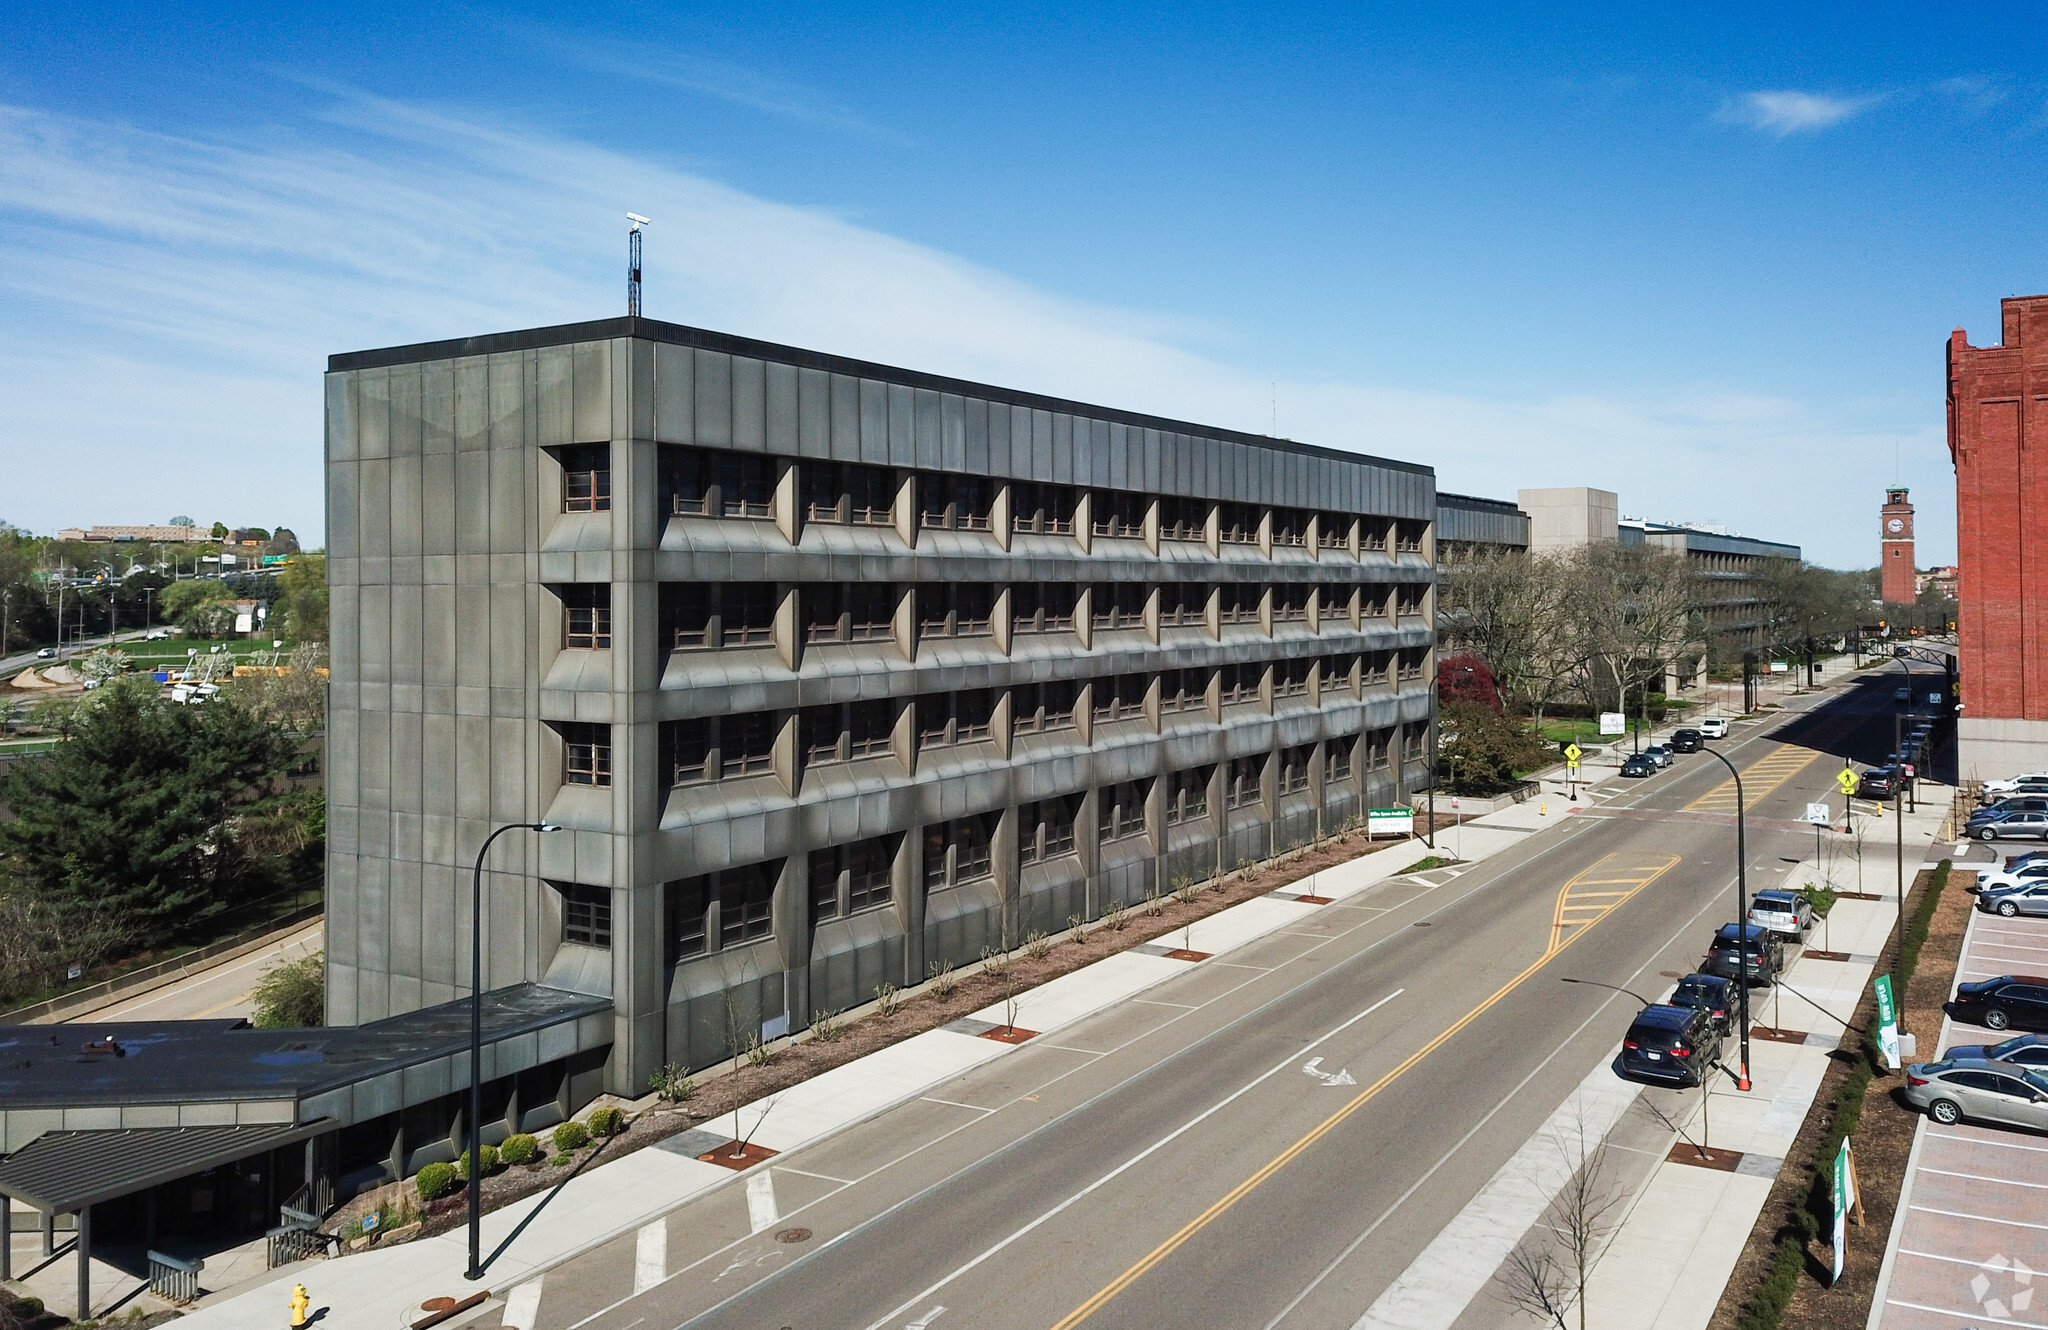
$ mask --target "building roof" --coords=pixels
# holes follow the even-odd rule
[[[298,1100],[372,1076],[462,1052],[469,1044],[470,1001],[466,998],[356,1027],[257,1029],[237,1020],[119,1021],[0,1028],[0,1109],[125,1104]],[[609,1000],[527,983],[485,993],[482,1030],[487,1044],[612,1009]]]
[[[1430,476],[1435,475],[1431,466],[1031,393],[641,317],[625,316],[577,323],[330,355],[327,372],[334,373],[626,338],[689,347],[1054,412],[1062,412],[1172,433],[1186,434]]]
[[[336,1124],[324,1119],[312,1123],[47,1132],[0,1163],[0,1195],[14,1197],[46,1213],[68,1213],[327,1132]]]

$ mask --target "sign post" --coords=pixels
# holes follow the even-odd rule
[[[1407,807],[1394,808],[1369,809],[1367,815],[1368,836],[1372,838],[1389,835],[1405,838],[1413,835],[1414,809]]]
[[[1847,1224],[1852,1217],[1860,1226],[1863,1217],[1851,1146],[1844,1136],[1834,1162],[1832,1191],[1833,1205],[1833,1265],[1831,1285],[1839,1283],[1846,1261]]]
[[[1901,1067],[1899,1031],[1890,975],[1880,975],[1874,982],[1880,1028],[1880,1046],[1888,1069],[1897,1070]]]
[[[1836,776],[1836,783],[1843,793],[1845,801],[1844,831],[1847,835],[1853,832],[1853,798],[1860,781],[1852,769],[1846,767]]]
[[[1576,774],[1583,752],[1575,742],[1564,749],[1568,771],[1568,797],[1575,802],[1576,796],[1575,786]]]

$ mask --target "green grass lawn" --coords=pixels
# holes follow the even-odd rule
[[[271,639],[218,641],[175,637],[167,640],[147,642],[139,640],[121,644],[120,649],[137,670],[184,666],[188,661],[188,651],[195,649],[202,655],[210,654],[215,646],[223,646],[239,660],[263,652],[272,651]]]

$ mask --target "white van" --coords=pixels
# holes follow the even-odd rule
[[[1722,717],[1707,717],[1698,722],[1698,727],[1703,737],[1710,740],[1725,738],[1729,731],[1729,721]]]

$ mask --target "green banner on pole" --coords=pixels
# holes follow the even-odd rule
[[[1852,1154],[1849,1142],[1846,1136],[1841,1142],[1833,1167],[1833,1271],[1831,1283],[1838,1283],[1843,1273],[1846,1255],[1846,1229],[1849,1213],[1856,1203]]]
[[[1896,1071],[1901,1066],[1899,1029],[1890,976],[1882,975],[1873,980],[1880,1025],[1880,1046],[1888,1068]]]

